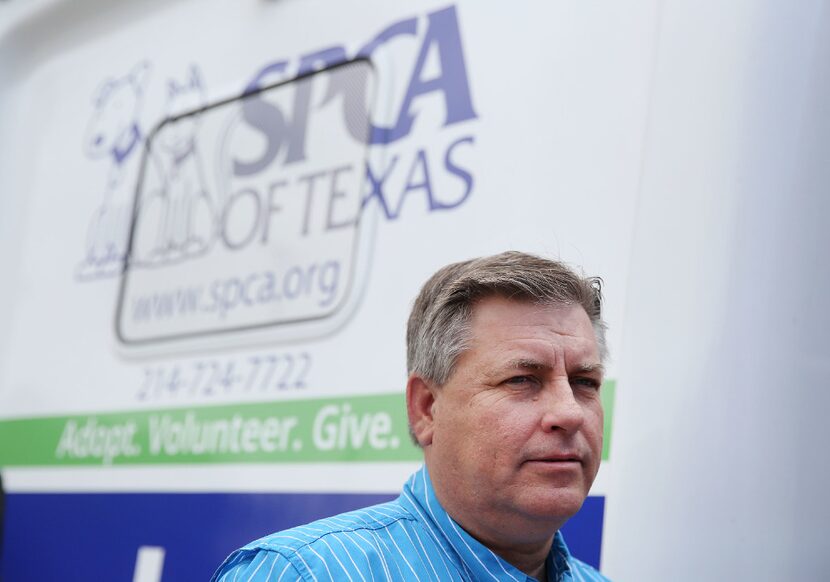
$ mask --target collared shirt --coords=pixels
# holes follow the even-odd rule
[[[333,581],[418,580],[463,581],[508,580],[529,582],[534,580],[498,556],[463,530],[444,510],[437,500],[426,468],[422,467],[409,479],[400,497],[393,501],[325,519],[267,536],[251,543],[230,555],[213,577],[215,582],[304,581]],[[548,582],[608,582],[607,578],[571,555],[560,532],[556,532],[546,566]]]

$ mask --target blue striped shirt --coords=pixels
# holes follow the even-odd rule
[[[213,577],[215,582],[308,581],[443,580],[483,581],[488,580],[530,581],[534,580],[498,556],[467,533],[446,513],[437,500],[426,467],[422,468],[409,479],[400,497],[390,502],[343,514],[266,536],[243,547],[230,555]],[[546,563],[549,582],[608,582],[604,576],[571,555],[561,534],[557,531]]]

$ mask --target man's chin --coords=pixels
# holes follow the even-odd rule
[[[581,488],[569,488],[552,491],[541,491],[527,499],[524,508],[526,513],[541,521],[563,522],[569,519],[579,511],[583,504],[587,495]]]

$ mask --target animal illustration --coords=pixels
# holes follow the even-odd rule
[[[123,271],[133,210],[134,191],[143,137],[140,125],[140,119],[150,67],[148,62],[140,62],[126,75],[105,80],[94,94],[93,103],[93,114],[86,128],[84,140],[84,153],[93,160],[105,160],[108,166],[100,205],[96,209],[89,224],[84,256],[75,273],[79,281],[118,275]]]
[[[142,190],[142,209],[138,218],[132,258],[140,265],[159,265],[195,257],[208,251],[215,238],[216,228],[216,206],[207,187],[203,161],[199,151],[198,135],[200,123],[200,114],[189,114],[205,105],[205,92],[198,68],[192,65],[184,81],[172,79],[167,81],[165,113],[167,119],[149,140],[150,163]]]

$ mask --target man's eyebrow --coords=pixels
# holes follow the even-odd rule
[[[536,359],[528,358],[517,358],[493,366],[489,368],[488,372],[492,374],[499,374],[506,373],[513,370],[521,370],[544,371],[552,369],[552,366]]]
[[[506,368],[512,369],[516,369],[545,370],[550,370],[552,366],[539,360],[528,358],[517,358],[519,359],[512,360],[507,363]]]
[[[590,364],[584,363],[574,368],[574,372],[579,373],[593,373],[598,372],[602,375],[606,374],[605,373],[605,367],[600,363],[592,363]]]

